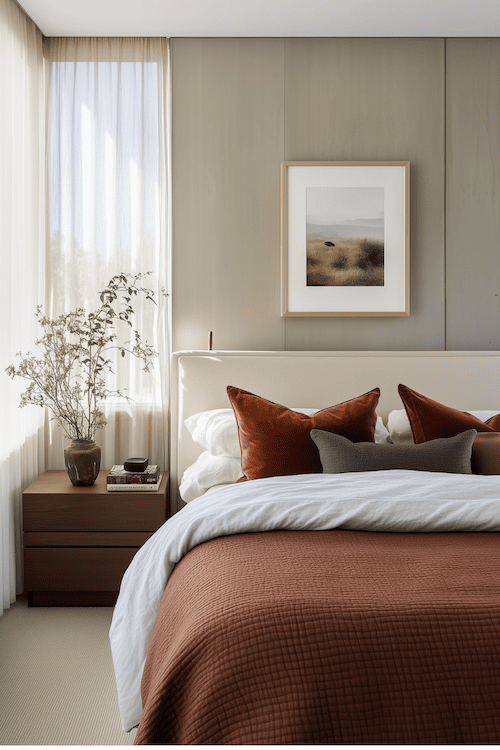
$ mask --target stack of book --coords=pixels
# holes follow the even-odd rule
[[[145,470],[141,472],[126,471],[123,465],[114,465],[106,477],[107,491],[155,491],[159,489],[162,477],[159,466],[155,465],[147,466]]]

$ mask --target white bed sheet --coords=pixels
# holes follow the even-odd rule
[[[117,687],[122,729],[128,731],[140,723],[142,711],[140,687],[149,642],[164,589],[176,563],[193,547],[212,538],[240,533],[279,529],[304,530],[323,530],[338,528],[372,531],[414,532],[453,531],[500,531],[500,476],[479,476],[393,470],[332,475],[314,474],[267,478],[211,489],[203,496],[194,500],[165,523],[136,554],[124,576],[110,629],[110,637]]]

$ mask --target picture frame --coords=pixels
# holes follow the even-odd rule
[[[409,194],[410,161],[283,161],[281,167],[281,317],[371,317],[384,316],[401,317],[409,315]]]

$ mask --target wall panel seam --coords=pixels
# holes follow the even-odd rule
[[[287,152],[286,145],[286,84],[287,58],[286,54],[287,50],[287,39],[283,37],[283,88],[282,92],[283,100],[283,161],[285,161]],[[284,351],[287,351],[287,327],[288,323],[287,318],[282,318],[283,326],[283,347]],[[280,234],[280,264],[281,262],[281,232]],[[280,192],[280,202],[281,200],[281,190]],[[280,295],[281,293],[281,283],[280,285]],[[280,272],[281,274],[281,267]]]
[[[444,99],[444,105],[443,122],[444,126],[443,165],[443,189],[444,191],[443,204],[443,297],[444,307],[443,311],[444,323],[444,350],[448,350],[447,341],[447,38],[442,39],[444,44],[443,65],[443,71],[444,79],[443,83]]]

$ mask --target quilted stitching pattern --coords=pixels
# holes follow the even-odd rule
[[[496,533],[384,533],[335,530],[331,531],[277,531],[216,538],[195,548],[177,565],[167,586],[151,641],[142,683],[144,712],[135,744],[449,743],[500,743],[500,544]]]

